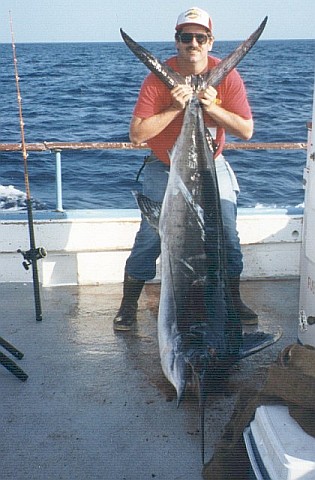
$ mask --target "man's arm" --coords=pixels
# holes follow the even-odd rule
[[[177,86],[171,90],[172,104],[167,108],[161,112],[145,119],[133,116],[131,121],[129,134],[131,142],[136,145],[143,143],[159,134],[184,110],[187,102],[193,93],[193,89],[188,85],[185,84]]]
[[[199,94],[199,99],[203,106],[204,111],[208,114],[217,125],[224,128],[228,133],[237,137],[243,140],[248,140],[252,137],[253,133],[254,124],[252,119],[246,119],[232,112],[230,112],[221,107],[220,104],[216,103],[216,99],[217,91],[211,86]]]
[[[158,114],[145,119],[140,118],[136,116],[133,116],[131,121],[130,128],[129,136],[131,141],[134,145],[139,145],[143,143],[157,135],[167,127],[177,116],[180,112],[180,110],[176,110],[171,106],[162,112]]]
[[[188,101],[193,94],[193,90],[191,86],[184,84],[178,86],[171,90],[172,104],[162,112],[144,119],[133,115],[130,126],[130,139],[133,144],[138,145],[156,136],[164,130],[184,109]],[[215,124],[223,128],[229,133],[243,140],[249,140],[253,134],[253,120],[244,118],[232,112],[226,110],[216,103],[216,98],[217,92],[213,87],[209,87],[198,95],[203,107],[204,111],[211,117]]]

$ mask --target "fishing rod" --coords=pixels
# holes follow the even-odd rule
[[[0,351],[0,364],[4,366],[10,372],[23,382],[27,380],[28,376],[17,364],[6,355]],[[0,337],[0,346],[6,350],[17,359],[23,359],[24,354],[17,349],[11,344],[4,339],[5,338]]]
[[[26,202],[28,218],[29,235],[30,249],[27,251],[18,250],[18,253],[21,253],[24,259],[23,263],[24,269],[29,270],[30,265],[32,268],[34,294],[36,318],[37,322],[42,320],[42,312],[40,296],[40,291],[38,273],[37,261],[47,255],[46,250],[42,247],[36,248],[35,240],[33,216],[28,169],[28,164],[27,160],[28,156],[26,146],[24,130],[24,125],[22,107],[22,99],[20,91],[18,70],[17,65],[16,49],[15,45],[11,12],[9,12],[10,18],[10,25],[12,44],[15,75],[20,124],[21,140],[22,151],[24,166],[24,175],[26,194]]]

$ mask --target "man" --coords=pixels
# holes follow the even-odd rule
[[[218,147],[215,156],[215,163],[218,180],[227,253],[227,271],[234,305],[243,324],[257,324],[258,316],[242,302],[239,289],[240,277],[243,267],[239,238],[236,227],[237,197],[239,189],[235,175],[222,154],[225,138],[225,131],[243,140],[249,140],[253,133],[253,122],[244,84],[237,71],[233,69],[216,89],[211,86],[199,93],[199,99],[203,108],[206,127],[209,128]],[[143,194],[155,201],[162,202],[167,184],[170,160],[168,153],[172,148],[181,130],[186,104],[193,94],[191,85],[178,85],[170,91],[152,72],[144,80],[130,125],[130,140],[137,145],[146,141],[151,149],[151,154],[147,161],[144,171]],[[114,320],[114,329],[120,331],[130,330],[135,323],[139,297],[146,280],[154,279],[156,272],[156,260],[160,253],[160,239],[158,234],[149,224],[143,216],[131,253],[126,263],[122,304]],[[208,55],[213,45],[212,22],[207,12],[197,8],[191,8],[178,16],[175,36],[177,55],[166,62],[183,76],[204,74],[220,62],[217,58]]]

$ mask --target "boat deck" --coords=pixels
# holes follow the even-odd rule
[[[141,297],[137,328],[133,332],[116,334],[112,328],[112,320],[120,304],[122,284],[44,288],[42,292],[43,322],[36,322],[35,317],[32,284],[0,284],[1,329],[0,335],[24,353],[24,358],[16,361],[30,377],[23,383],[0,365],[1,403],[1,457],[0,476],[2,480],[150,480],[197,480],[202,478],[201,470],[200,435],[198,425],[198,405],[195,397],[187,398],[177,410],[173,389],[162,375],[158,353],[156,324],[159,284],[147,284]],[[243,299],[260,314],[260,328],[267,330],[281,325],[284,332],[280,341],[270,348],[242,362],[233,368],[225,385],[208,399],[206,413],[206,461],[209,460],[231,414],[237,394],[244,384],[261,384],[269,364],[275,360],[280,350],[297,339],[299,283],[297,279],[276,281],[243,281],[242,285]]]

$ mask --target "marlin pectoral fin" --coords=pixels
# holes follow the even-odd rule
[[[243,344],[239,352],[239,359],[242,359],[252,355],[274,344],[282,337],[282,331],[279,327],[279,329],[276,333],[272,333],[258,332],[250,334],[243,334]]]
[[[205,75],[204,79],[205,85],[210,85],[214,87],[218,86],[225,77],[246,55],[254,45],[257,41],[261,35],[264,29],[268,18],[267,15],[258,28],[253,32],[251,36],[240,45],[230,54],[226,57],[214,68]]]
[[[185,77],[176,72],[169,66],[161,62],[155,57],[147,50],[136,42],[121,29],[120,30],[121,36],[128,47],[140,60],[145,65],[170,89],[171,89],[180,84],[186,83]]]
[[[159,220],[162,206],[162,202],[156,202],[138,192],[132,192],[135,197],[139,208],[150,224],[158,231],[159,225]]]

